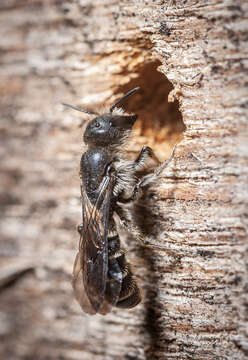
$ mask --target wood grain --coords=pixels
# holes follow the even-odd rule
[[[91,1],[7,0],[0,3],[0,81],[1,122],[0,127],[1,190],[0,303],[0,357],[4,359],[78,359],[82,360],[143,359],[245,360],[248,355],[248,321],[247,172],[248,165],[247,154],[248,133],[247,128],[247,5],[244,1],[214,0],[206,1],[123,1],[103,0]],[[143,291],[143,302],[132,311],[115,310],[110,315],[90,317],[83,314],[73,297],[71,283],[72,267],[78,244],[76,226],[81,220],[79,181],[79,160],[83,149],[82,130],[88,117],[62,107],[61,102],[92,109],[109,106],[125,92],[135,86],[141,86],[141,91],[125,104],[126,110],[138,112],[139,118],[127,151],[132,157],[143,145],[151,145],[161,161],[169,158],[173,145],[178,142],[174,159],[153,186],[149,187],[132,210],[149,246],[143,248],[135,239],[124,236],[129,259],[134,265],[134,272]]]

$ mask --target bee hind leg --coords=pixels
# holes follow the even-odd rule
[[[122,226],[127,230],[127,232],[137,239],[143,245],[147,245],[146,241],[145,241],[144,237],[138,227],[133,224],[133,222],[124,211],[120,206],[116,206],[115,211],[119,218]]]

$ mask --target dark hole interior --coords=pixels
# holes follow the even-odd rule
[[[174,145],[182,140],[185,128],[179,108],[178,100],[172,103],[168,103],[168,95],[173,88],[172,84],[168,81],[164,75],[156,69],[162,64],[158,61],[143,64],[143,67],[137,70],[136,77],[126,84],[117,88],[115,94],[119,96],[127,92],[133,88],[139,86],[140,90],[135,94],[131,96],[123,103],[122,107],[128,112],[140,115],[134,127],[133,136],[129,149],[134,153],[138,152],[143,145],[147,145],[151,147],[161,162],[170,157],[171,152]]]

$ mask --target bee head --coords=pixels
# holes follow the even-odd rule
[[[84,141],[87,145],[92,146],[104,146],[119,145],[123,143],[131,131],[132,127],[134,123],[138,117],[138,115],[125,115],[117,112],[113,114],[114,109],[124,100],[128,97],[136,92],[139,88],[138,87],[133,89],[126,94],[111,107],[108,114],[100,115],[94,112],[87,110],[80,109],[71,105],[65,104],[66,106],[79,111],[87,113],[91,115],[99,115],[90,121],[85,131],[84,136]]]
[[[115,115],[111,114],[107,114],[101,115],[93,119],[88,125],[85,131],[84,136],[84,142],[89,145],[98,146],[108,146],[121,144],[125,139],[131,131],[132,127],[138,116],[136,115]]]

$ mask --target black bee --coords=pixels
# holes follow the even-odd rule
[[[139,89],[135,88],[129,92],[110,108],[109,113],[100,115],[94,112],[77,108],[70,105],[64,104],[74,109],[96,116],[88,124],[84,133],[84,141],[88,148],[81,158],[80,167],[82,206],[82,224],[77,227],[80,235],[79,248],[74,264],[73,275],[73,285],[75,296],[83,310],[90,314],[105,314],[111,311],[112,305],[121,308],[131,308],[136,306],[141,300],[140,292],[121,246],[114,219],[114,214],[117,214],[121,221],[128,229],[137,234],[136,229],[125,216],[122,205],[135,200],[140,188],[151,179],[148,175],[139,180],[137,174],[144,166],[149,157],[153,157],[153,151],[145,145],[136,159],[132,161],[126,160],[125,153],[122,149],[131,132],[133,126],[138,116],[127,114],[116,107],[125,99]],[[162,171],[161,167],[154,175],[156,176]]]

